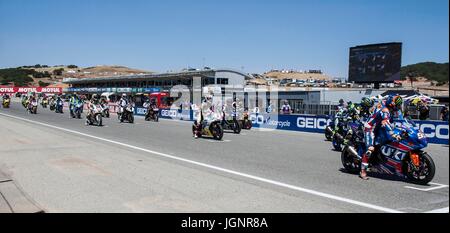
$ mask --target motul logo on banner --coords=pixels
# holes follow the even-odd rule
[[[61,92],[61,88],[42,88],[40,92],[49,93],[59,93]]]
[[[0,87],[0,93],[14,93],[14,88],[6,87]]]
[[[32,88],[26,87],[19,87],[17,92],[25,93],[30,92],[38,92],[37,89],[38,88],[30,87]]]

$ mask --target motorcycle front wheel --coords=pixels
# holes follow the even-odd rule
[[[238,121],[236,120],[234,120],[233,123],[233,132],[236,134],[240,134],[241,130],[241,127]]]
[[[130,114],[129,117],[128,121],[130,122],[128,123],[134,123],[134,118],[133,114]]]
[[[101,114],[97,114],[96,116],[96,120],[97,126],[102,126],[102,115]]]
[[[410,182],[421,185],[425,185],[432,181],[433,177],[434,178],[436,167],[433,160],[429,154],[425,152],[422,152],[419,156],[419,169],[417,170],[410,159],[410,158],[405,161],[404,166],[404,172]]]

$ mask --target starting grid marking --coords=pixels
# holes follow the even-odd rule
[[[424,188],[420,188],[409,186],[404,186],[405,188],[410,189],[422,191],[426,192],[449,187],[449,185],[441,184],[437,183],[433,183],[431,182],[428,184],[433,185],[436,187]]]
[[[449,213],[449,207],[444,207],[446,208],[437,209],[425,212],[426,213]]]

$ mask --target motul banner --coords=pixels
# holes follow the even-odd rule
[[[0,86],[0,94],[11,93],[26,93],[30,92],[41,93],[62,93],[62,88],[58,87],[10,87]]]

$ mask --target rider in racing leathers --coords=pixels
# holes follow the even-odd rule
[[[86,125],[90,124],[89,123],[89,120],[88,120],[91,115],[93,110],[95,106],[99,104],[99,98],[97,94],[93,94],[88,104],[88,109],[86,115]]]
[[[71,117],[72,116],[74,115],[73,109],[76,104],[78,103],[79,99],[78,95],[75,92],[70,98],[69,103],[69,108]]]
[[[373,113],[375,108],[374,105],[374,101],[371,99],[367,97],[363,97],[360,104],[360,115],[362,119],[366,119],[370,117]]]
[[[372,115],[367,121],[364,126],[365,142],[367,150],[363,155],[362,159],[360,177],[365,180],[367,180],[367,169],[369,165],[369,160],[370,156],[373,152],[375,150],[374,146],[377,144],[381,144],[386,143],[377,141],[381,133],[386,134],[387,138],[392,139],[399,140],[401,139],[399,135],[394,134],[393,130],[394,126],[391,122],[393,113],[397,112],[400,117],[401,115],[401,108],[403,104],[403,100],[401,96],[396,95],[394,96],[390,96],[376,108],[374,113]]]
[[[198,133],[199,135],[202,129],[202,126],[204,119],[209,117],[212,113],[213,106],[212,99],[212,95],[207,95],[204,100],[200,107],[198,117],[197,115],[197,119],[194,123],[195,130],[194,131],[194,137],[197,138],[198,138]]]

